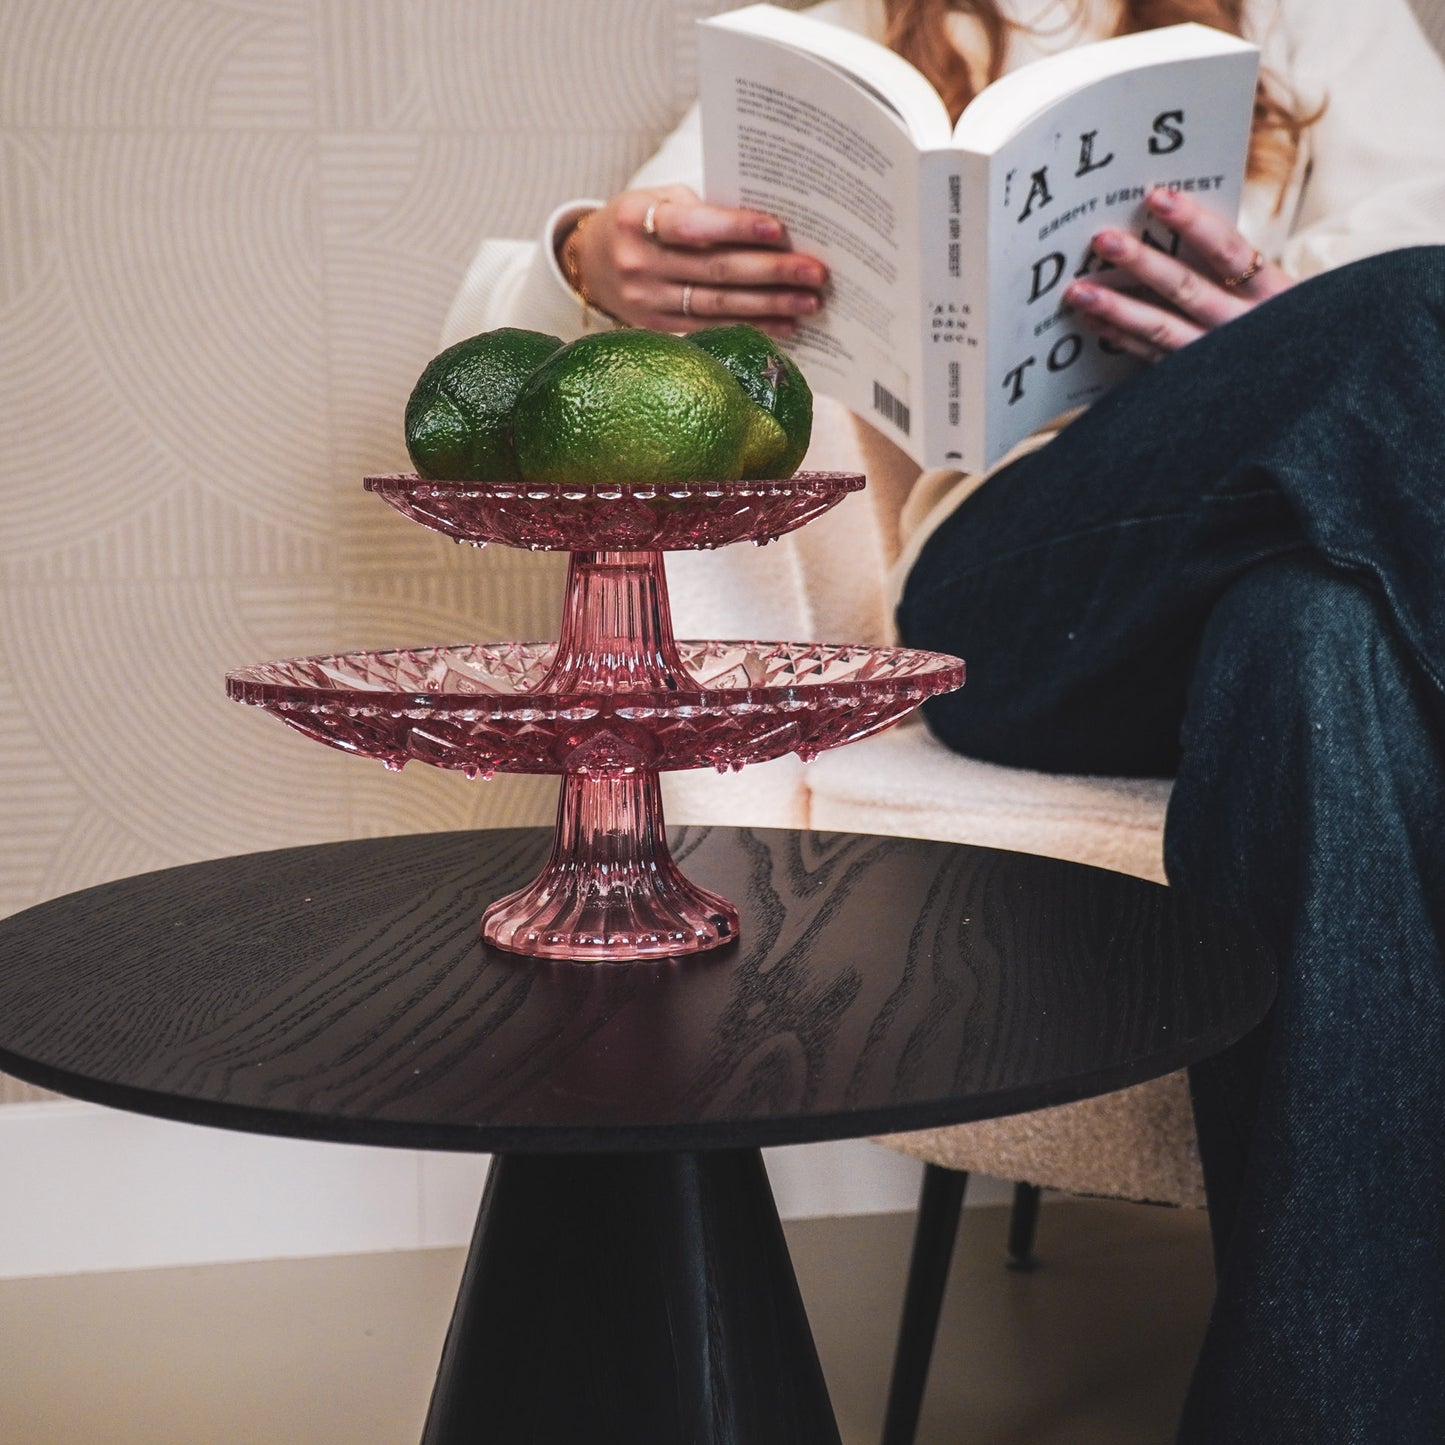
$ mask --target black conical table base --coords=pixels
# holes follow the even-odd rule
[[[424,1445],[575,1445],[581,1441],[657,1445],[827,1445],[840,1440],[762,1161],[756,1149],[698,1153],[497,1157],[492,1166],[424,1434]]]

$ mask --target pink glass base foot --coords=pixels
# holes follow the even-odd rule
[[[729,902],[684,878],[666,847],[657,773],[645,771],[613,778],[570,774],[563,777],[552,852],[546,867],[530,885],[495,902],[482,916],[482,936],[491,945],[528,956],[575,961],[622,961],[683,955],[710,949],[738,937],[738,913]]]

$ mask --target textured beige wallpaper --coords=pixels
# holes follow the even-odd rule
[[[555,564],[502,550],[464,551],[405,522],[359,489],[362,474],[401,466],[400,414],[476,241],[484,235],[532,235],[557,198],[614,187],[643,159],[692,94],[692,22],[728,0],[2,0],[0,23],[0,913],[117,876],[218,855],[349,836],[549,819],[553,784],[517,779],[477,785],[415,767],[398,776],[312,744],[222,696],[226,668],[258,659],[347,648],[550,635],[558,587]],[[1437,40],[1445,29],[1445,0],[1420,0]],[[0,1103],[33,1095],[0,1077]]]
[[[555,784],[526,778],[477,783],[413,766],[400,776],[322,748],[223,698],[226,668],[314,650],[551,635],[559,574],[549,558],[458,548],[403,520],[359,489],[362,474],[404,466],[400,414],[476,242],[484,235],[532,235],[557,199],[617,184],[643,159],[691,96],[691,22],[718,0],[159,0],[3,0],[0,19],[0,906],[6,912],[105,879],[217,855],[347,836],[549,820]],[[0,1103],[35,1093],[0,1077]]]

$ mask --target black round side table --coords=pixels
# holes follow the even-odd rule
[[[1166,1073],[1221,1049],[1262,1018],[1274,990],[1274,968],[1260,945],[1176,892],[1121,875],[1021,854],[907,839],[719,828],[674,830],[673,854],[693,879],[739,904],[740,942],[674,962],[609,965],[537,962],[486,948],[476,930],[484,905],[535,875],[551,842],[547,828],[450,833],[290,849],[176,868],[86,890],[0,921],[0,1067],[40,1085],[112,1106],[202,1124],[315,1139],[495,1154],[428,1418],[423,1444],[819,1445],[839,1438],[759,1152],[760,1146],[869,1135],[995,1116],[1088,1096]]]

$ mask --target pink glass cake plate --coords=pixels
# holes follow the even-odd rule
[[[723,771],[794,752],[805,758],[886,728],[931,695],[961,686],[965,666],[956,658],[911,649],[786,642],[677,642],[672,631],[662,551],[769,540],[811,520],[864,482],[854,474],[802,473],[787,481],[608,486],[598,488],[433,482],[402,476],[368,478],[365,484],[405,514],[461,541],[571,551],[560,638],[554,643],[471,644],[311,657],[264,663],[228,673],[228,693],[320,741],[398,768],[412,759],[482,778],[499,772],[560,774],[562,781],[551,857],[534,882],[489,906],[482,920],[483,937],[496,946],[532,956],[586,961],[648,959],[698,952],[736,938],[739,918],[732,904],[685,878],[665,843],[658,772],[711,766]]]

